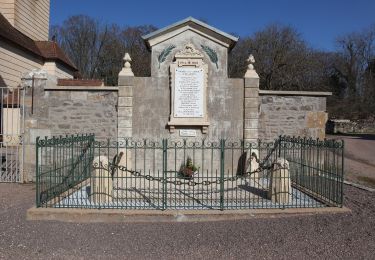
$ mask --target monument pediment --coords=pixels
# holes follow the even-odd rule
[[[233,36],[211,26],[192,17],[189,17],[185,19],[151,33],[146,35],[142,37],[145,41],[147,46],[150,48],[155,45],[159,43],[167,40],[176,36],[177,35],[189,30],[193,31],[229,49],[233,48],[238,40],[238,37]]]

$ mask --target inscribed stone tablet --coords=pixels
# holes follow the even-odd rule
[[[180,136],[183,137],[196,137],[197,135],[197,134],[196,130],[190,129],[182,129],[178,132],[180,132]]]
[[[175,69],[175,85],[174,108],[174,117],[185,117],[202,118],[204,115],[203,107],[204,103],[203,95],[204,79],[204,70],[201,68],[186,68],[180,67]]]

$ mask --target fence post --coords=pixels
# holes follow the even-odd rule
[[[344,140],[342,140],[341,155],[342,164],[341,171],[341,186],[340,207],[341,209],[343,206],[343,201],[344,191],[343,193],[344,185]]]
[[[223,211],[224,209],[224,163],[225,145],[225,141],[226,140],[222,139],[220,141],[220,210]]]
[[[40,207],[39,187],[40,183],[39,176],[39,169],[38,171],[39,165],[39,141],[40,137],[37,137],[36,142],[36,206],[37,208]]]
[[[301,167],[301,174],[299,180],[299,184],[304,183],[305,177],[305,167],[306,153],[305,155],[306,147],[306,137],[304,137],[303,140],[299,140],[302,142],[301,147],[301,151],[300,149],[301,155],[300,153]]]
[[[166,210],[167,208],[167,139],[163,139],[162,141],[163,149],[163,164],[162,168],[163,174],[163,210]]]
[[[74,141],[74,135],[71,135],[71,141],[70,139],[71,144],[71,148],[70,146],[71,152],[71,162],[72,176],[72,180],[74,183],[75,179],[75,175],[74,160],[74,144],[73,139]]]

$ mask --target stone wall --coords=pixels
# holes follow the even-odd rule
[[[366,120],[353,120],[331,119],[333,120],[328,120],[326,128],[326,132],[330,134],[344,134],[349,133],[347,134],[354,133],[375,133],[375,120],[370,120],[372,119]]]
[[[301,92],[299,96],[293,95],[278,95],[274,94],[260,95],[259,134],[259,138],[263,140],[273,140],[280,135],[305,136],[315,138],[325,138],[325,125],[327,120],[326,105],[326,96],[309,96],[305,95]]]
[[[116,109],[117,101],[117,93],[104,91],[66,91],[44,91],[43,97],[36,97],[34,102],[36,103],[34,110],[33,120],[37,120],[37,125],[36,129],[30,129],[31,132],[38,132],[39,129],[45,129],[45,132],[50,136],[71,134],[94,133],[98,139],[116,137],[117,129],[117,113]]]
[[[94,133],[99,141],[108,138],[116,139],[117,135],[117,91],[94,90],[89,87],[82,87],[78,90],[62,89],[58,90],[49,88],[49,85],[54,85],[53,80],[36,80],[35,83],[34,97],[32,97],[31,89],[27,89],[25,101],[25,132],[23,141],[25,148],[24,164],[25,174],[24,178],[27,182],[35,179],[35,142],[37,137],[79,134]],[[82,90],[85,88],[89,90]]]

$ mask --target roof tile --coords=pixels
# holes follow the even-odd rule
[[[102,80],[98,79],[58,79],[57,85],[60,86],[104,86],[104,82]]]
[[[5,17],[0,13],[0,37],[30,52],[44,60],[49,59],[61,61],[64,64],[76,71],[78,70],[73,63],[69,59],[58,45],[56,42],[48,41],[35,41],[13,27]]]

